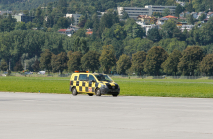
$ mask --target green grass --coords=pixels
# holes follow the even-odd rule
[[[118,83],[121,89],[120,95],[129,96],[151,96],[174,97],[190,97],[209,98],[213,98],[213,80],[205,80],[197,79],[199,80],[176,79],[138,79],[118,78],[114,78],[115,82]],[[12,76],[10,77],[0,77],[0,91],[19,92],[31,92],[52,93],[57,93],[66,94],[70,93],[69,90],[69,77],[62,77],[64,78],[56,77],[16,77]]]

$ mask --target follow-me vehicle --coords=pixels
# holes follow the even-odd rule
[[[105,74],[95,73],[88,73],[88,71],[74,71],[76,72],[72,74],[70,80],[70,90],[74,96],[78,94],[79,93],[85,93],[89,95],[89,96],[93,96],[95,93],[97,97],[105,94],[111,94],[112,96],[116,96],[120,93],[120,89],[119,85],[114,82],[109,76]]]

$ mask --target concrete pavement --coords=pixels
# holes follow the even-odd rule
[[[0,92],[0,139],[71,139],[137,139],[178,139],[182,138],[189,139],[208,139],[213,138],[213,99],[187,98],[174,98],[152,97],[144,97],[120,96],[116,97],[108,96],[103,96],[99,97],[83,95],[73,96],[69,94],[49,94],[27,93],[14,93]]]

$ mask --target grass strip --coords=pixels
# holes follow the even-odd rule
[[[142,79],[114,78],[115,82],[118,83],[121,89],[120,95],[129,96],[148,96],[171,97],[186,97],[207,98],[213,98],[213,80],[203,80],[199,79],[195,80],[181,79]],[[34,92],[49,93],[70,94],[69,87],[69,77],[17,77],[12,76],[8,77],[0,77],[0,91],[17,92]]]

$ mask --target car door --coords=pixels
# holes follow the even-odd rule
[[[93,76],[95,75],[91,75],[90,73],[89,78],[88,85],[89,83],[88,93],[95,93],[96,81],[95,77]]]
[[[78,92],[86,92],[86,86],[88,86],[88,79],[87,74],[80,74],[79,77],[79,87],[77,89]]]

